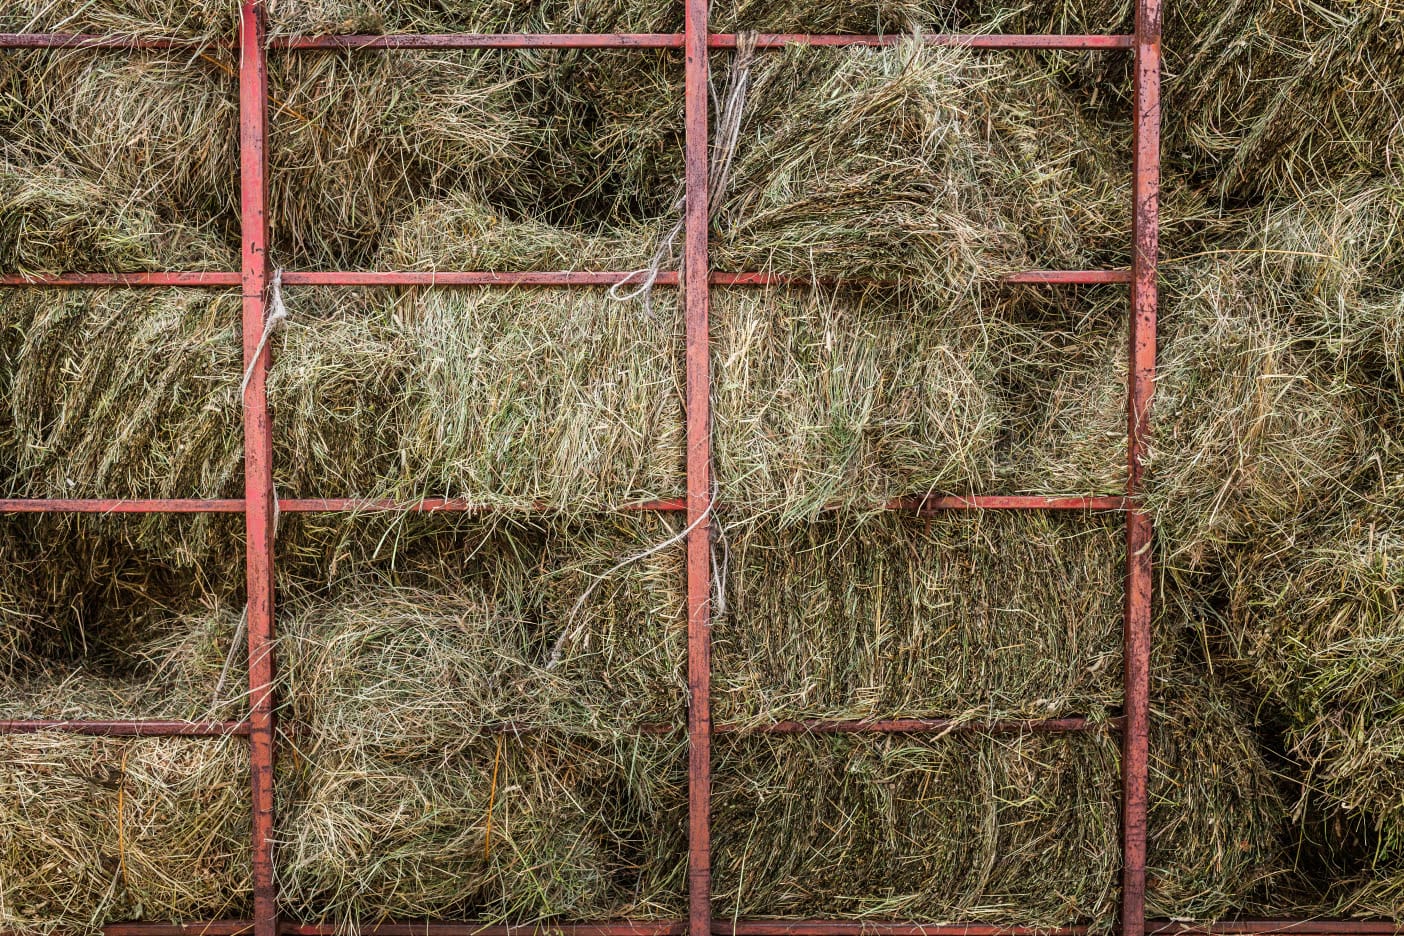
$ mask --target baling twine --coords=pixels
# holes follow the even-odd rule
[[[286,325],[290,317],[282,296],[282,268],[275,268],[269,283],[269,309],[259,341],[243,375],[238,396],[247,407],[246,395],[248,386],[272,336]],[[237,652],[246,630],[249,610],[246,602],[212,696],[212,710],[218,708]],[[273,520],[272,525],[272,538],[276,542],[280,518],[277,490],[274,484],[272,491]]]

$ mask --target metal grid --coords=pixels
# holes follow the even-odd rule
[[[272,441],[266,387],[270,352],[258,353],[268,304],[267,54],[269,50],[595,48],[680,50],[684,57],[686,239],[681,272],[660,275],[657,284],[678,286],[683,292],[686,333],[686,497],[628,506],[625,510],[683,512],[692,528],[686,542],[689,820],[688,917],[685,921],[569,923],[524,927],[445,923],[386,924],[364,928],[375,936],[503,936],[539,929],[579,936],[912,936],[1019,934],[1022,927],[847,921],[719,921],[711,914],[711,739],[736,728],[712,723],[710,705],[710,584],[709,287],[756,287],[810,283],[806,278],[711,270],[708,252],[708,52],[736,48],[737,36],[709,31],[707,0],[685,0],[684,32],[651,34],[473,34],[285,37],[266,39],[263,0],[243,0],[237,44],[239,85],[242,260],[239,272],[70,273],[44,277],[0,275],[0,286],[241,287],[244,365],[251,370],[244,396],[245,493],[243,499],[0,499],[0,513],[244,513],[246,525],[250,710],[239,722],[113,721],[0,721],[0,733],[56,731],[122,736],[249,737],[251,753],[253,920],[110,924],[106,936],[331,936],[333,926],[280,922],[272,862],[274,726],[272,645],[275,625],[273,528],[275,512],[426,511],[472,512],[482,509],[465,500],[276,499],[272,482]],[[1198,926],[1145,920],[1152,519],[1140,502],[1155,364],[1160,143],[1161,0],[1136,0],[1135,31],[1129,35],[930,35],[925,43],[983,49],[1128,50],[1134,56],[1133,259],[1131,270],[1029,271],[1006,277],[1006,282],[1038,285],[1125,284],[1129,287],[1128,470],[1125,495],[1093,497],[981,496],[898,499],[885,507],[920,514],[954,510],[1123,511],[1126,519],[1123,715],[1101,724],[1078,718],[957,723],[943,719],[782,722],[760,730],[776,733],[1062,732],[1100,730],[1120,731],[1123,752],[1121,933],[1125,936],[1292,932],[1311,935],[1397,933],[1394,923],[1267,921]],[[602,286],[624,281],[626,272],[289,272],[282,274],[284,286]],[[187,46],[190,41],[73,34],[0,34],[0,48],[160,49]],[[816,46],[887,46],[902,40],[897,36],[761,34],[756,48],[775,49],[794,43]],[[1053,931],[1062,936],[1083,936],[1086,926]]]

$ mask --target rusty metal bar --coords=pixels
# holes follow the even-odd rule
[[[1089,927],[1039,928],[990,924],[942,924],[896,921],[784,920],[757,920],[740,922],[719,921],[714,930],[715,936],[1086,936]]]
[[[196,38],[167,37],[161,38],[112,34],[46,33],[0,33],[0,48],[70,49],[75,48],[110,49],[230,48],[228,42],[212,42]]]
[[[549,509],[543,504],[524,505],[520,507],[485,505],[461,498],[430,498],[408,501],[398,501],[390,499],[329,498],[283,499],[278,500],[280,512],[301,512],[325,513],[334,512],[464,512],[471,513],[532,512],[549,513]],[[685,497],[625,504],[612,509],[619,512],[681,512],[687,509]]]
[[[1395,921],[1343,920],[1299,920],[1279,919],[1275,920],[1249,920],[1208,923],[1191,923],[1175,921],[1148,921],[1146,932],[1152,936],[1287,936],[1292,933],[1296,936],[1397,936],[1404,933],[1404,922]]]
[[[363,936],[683,936],[687,926],[681,921],[626,921],[591,923],[548,923],[513,925],[489,925],[478,923],[386,923],[358,926],[355,931]],[[282,925],[283,936],[341,936],[348,928],[334,924],[289,924]]]
[[[900,718],[873,720],[804,720],[782,721],[759,725],[717,723],[713,729],[716,734],[885,734],[962,733],[1004,734],[1061,733],[1110,730],[1116,731],[1121,729],[1124,720],[1118,717],[1096,721],[1081,717],[1046,719],[965,720],[946,718]]]
[[[189,271],[169,272],[68,273],[48,275],[29,275],[13,274],[0,276],[0,286],[15,287],[236,287],[241,286],[241,274],[237,272],[213,271],[209,272]]]
[[[910,497],[896,499],[885,504],[886,509],[924,513],[957,510],[1023,510],[1046,511],[1082,511],[1125,510],[1129,504],[1127,498],[1121,495],[1101,496],[982,495],[962,496]]]
[[[411,286],[450,287],[459,286],[504,287],[540,286],[587,287],[616,285],[638,276],[637,272],[609,271],[535,271],[513,272],[470,271],[285,271],[282,282],[290,286]],[[240,272],[70,273],[46,275],[0,275],[0,287],[235,287],[242,284]],[[814,277],[760,272],[712,272],[709,277],[711,285],[768,287],[838,285],[888,287],[900,285],[900,281]],[[1026,271],[1005,276],[1000,280],[1005,283],[1042,285],[1128,283],[1132,279],[1129,270],[1071,270],[1067,271]],[[679,284],[677,271],[661,271],[655,283],[665,286]]]
[[[266,325],[266,294],[269,286],[266,140],[268,91],[265,52],[265,10],[262,0],[244,0],[240,9],[240,65],[239,72],[243,331],[244,365],[248,372],[244,396],[245,505],[247,556],[247,623],[249,658],[253,908],[255,936],[277,936],[278,916],[273,861],[274,813],[274,540],[275,508],[272,475],[272,439],[266,387],[270,350],[263,338]]]
[[[201,737],[243,735],[249,735],[249,723],[245,721],[134,720],[0,720],[0,735],[27,734],[53,732],[100,736],[131,737]]]
[[[1126,488],[1128,499],[1136,499],[1141,492],[1149,441],[1151,405],[1155,379],[1160,152],[1161,0],[1137,0],[1133,106],[1133,278],[1130,291],[1128,393],[1128,471]],[[1148,761],[1153,519],[1135,500],[1127,512],[1124,636],[1124,709],[1127,729],[1122,734],[1123,800],[1122,804],[1123,880],[1121,911],[1121,936],[1143,936],[1145,929],[1145,900],[1148,821]]]
[[[685,228],[681,284],[685,323],[687,520],[690,531],[686,543],[688,694],[688,936],[710,936],[712,924],[711,899],[711,657],[711,527],[709,517],[715,498],[711,473],[709,288],[711,273],[709,251],[709,0],[684,0],[684,94]]]
[[[675,33],[565,33],[405,34],[377,35],[335,35],[275,37],[271,43],[272,48],[296,50],[337,49],[418,49],[422,50],[447,49],[580,49],[593,48],[636,49],[677,49],[683,46],[684,35]]]
[[[929,45],[963,47],[975,49],[1049,49],[1094,50],[1127,49],[1133,46],[1134,36],[1114,34],[932,34],[921,36],[921,41]],[[866,46],[870,47],[898,45],[912,40],[911,34],[900,33],[877,35],[815,34],[782,34],[770,33],[757,36],[757,48],[776,49],[791,45],[838,47]],[[713,48],[736,48],[736,34],[712,34],[709,44]]]
[[[1086,936],[1089,927],[1034,928],[977,923],[936,924],[894,921],[794,920],[717,920],[713,928],[713,936]],[[672,920],[623,921],[596,923],[544,923],[515,926],[456,922],[430,922],[366,924],[356,929],[365,936],[612,936],[682,936],[686,931],[686,921]],[[1295,920],[1282,919],[1193,923],[1159,920],[1147,921],[1148,936],[1404,936],[1404,922],[1373,920]],[[244,936],[251,933],[254,925],[246,919],[180,923],[134,922],[111,923],[103,927],[104,936]],[[342,925],[285,923],[280,926],[281,936],[335,936],[347,930]]]
[[[245,511],[245,502],[241,499],[0,499],[0,514],[13,513],[173,513],[235,513]]]
[[[282,36],[271,39],[270,48],[286,50],[371,49],[547,49],[552,48],[679,49],[684,47],[685,33],[452,33],[448,34],[419,34]],[[926,44],[981,49],[1040,49],[1109,50],[1133,48],[1134,36],[1114,34],[933,34],[920,37]],[[109,34],[47,33],[0,33],[0,48],[87,48],[128,49],[229,48],[228,44],[197,38],[154,38]],[[758,35],[757,48],[776,49],[791,45],[838,47],[888,47],[911,40],[907,34],[876,35],[773,33]],[[735,49],[736,34],[713,34],[706,39],[709,49]]]
[[[0,514],[69,513],[120,514],[162,514],[245,513],[245,499],[84,499],[13,498],[0,500]],[[1090,511],[1126,510],[1131,501],[1125,496],[962,495],[954,496],[899,498],[882,505],[884,509],[922,513],[967,510]],[[284,513],[346,513],[369,512],[552,513],[552,508],[542,502],[515,506],[485,504],[462,498],[426,498],[410,500],[341,497],[337,498],[279,498],[278,509]],[[623,504],[598,513],[682,512],[688,510],[686,498],[673,498]],[[713,505],[713,511],[727,511],[725,502]]]

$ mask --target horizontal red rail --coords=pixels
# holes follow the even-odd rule
[[[681,49],[684,37],[681,33],[467,33],[453,34],[326,35],[275,37],[269,41],[270,48],[291,50],[346,49],[545,49],[552,48]],[[920,37],[927,44],[982,49],[1057,49],[1106,50],[1132,48],[1133,36],[1116,34],[933,34]],[[173,48],[233,48],[230,42],[178,37],[161,38],[69,33],[0,33],[0,48],[168,49]],[[908,34],[865,35],[770,33],[757,36],[757,48],[775,49],[790,45],[890,47],[912,39]],[[712,34],[707,39],[710,49],[728,49],[736,47],[736,34]]]
[[[353,931],[363,936],[521,936],[557,934],[561,936],[680,936],[687,931],[684,923],[673,921],[621,921],[598,923],[548,923],[513,925],[487,925],[479,923],[387,923],[356,926]],[[304,924],[284,922],[279,931],[286,936],[339,936],[348,932],[347,926],[332,924]],[[131,933],[120,936],[155,936]],[[106,936],[119,936],[109,932]]]
[[[45,275],[29,275],[13,274],[0,276],[0,286],[23,287],[98,287],[109,286],[136,287],[140,286],[159,287],[236,287],[241,284],[240,274],[236,272],[136,272],[114,273],[69,273]]]
[[[241,499],[27,499],[0,499],[0,514],[13,513],[223,513],[244,512],[245,502]]]
[[[1041,271],[1026,271],[1009,275],[1004,278],[1005,282],[1013,284],[1054,285],[1063,284],[1086,284],[1131,283],[1132,275],[1129,270],[1043,270]]]
[[[983,510],[1095,511],[1104,510],[1124,510],[1128,504],[1125,495],[1107,496],[980,495],[966,496],[944,496],[920,498],[903,498],[891,501],[885,506],[889,509],[913,511],[920,513],[966,509]]]
[[[1345,920],[1252,920],[1203,923],[1148,921],[1146,929],[1148,936],[1275,936],[1359,936],[1397,936],[1404,933],[1404,922],[1393,921]]]
[[[498,48],[539,49],[562,48],[571,49],[594,48],[638,49],[681,48],[683,37],[681,33],[499,33],[465,34],[407,34],[298,36],[276,37],[270,40],[270,48],[301,50],[334,49],[481,49]]]
[[[991,924],[936,924],[912,922],[817,920],[745,920],[734,922],[718,918],[712,930],[716,936],[1086,936],[1088,927],[1037,928]],[[662,920],[597,923],[544,923],[515,926],[444,922],[388,923],[363,925],[354,930],[366,936],[550,936],[679,936],[687,929],[681,921]],[[1249,920],[1200,924],[1147,920],[1148,936],[1402,936],[1404,924],[1390,921],[1318,920]],[[176,923],[127,922],[107,924],[103,936],[243,936],[253,930],[251,921],[221,920],[204,922]],[[348,930],[341,925],[283,922],[279,929],[284,936],[335,936]]]
[[[247,721],[204,721],[200,722],[167,720],[0,720],[0,735],[51,732],[106,736],[139,737],[199,737],[241,735],[250,734]]]
[[[535,271],[515,272],[463,271],[286,271],[281,279],[285,286],[456,286],[507,287],[530,286],[597,287],[630,282],[640,277],[636,271]],[[0,287],[230,287],[241,285],[239,272],[140,272],[114,273],[12,274],[0,276]],[[899,281],[823,278],[756,272],[715,272],[710,275],[712,285],[756,287],[853,284],[879,287],[899,285]],[[1130,272],[1115,270],[1073,270],[1065,271],[1026,271],[1001,277],[1005,283],[1043,285],[1125,283],[1130,281]],[[678,278],[676,271],[661,272],[654,282],[661,286],[677,286]]]
[[[766,920],[730,922],[719,920],[714,923],[713,933],[717,936],[1084,936],[1088,931],[1086,925],[1056,928],[1015,926],[994,924],[945,924],[905,922],[813,920]]]
[[[729,724],[719,723],[713,727],[716,734],[856,734],[869,733],[892,734],[951,733],[1018,734],[1027,733],[1058,733],[1120,729],[1122,720],[1118,718],[1095,721],[1082,717],[1046,719],[1012,719],[978,720],[942,718],[902,718],[871,720],[806,720],[782,721],[758,725]]]
[[[216,513],[236,513],[245,511],[244,499],[71,499],[13,498],[0,500],[0,514],[34,513],[155,514]],[[964,510],[1097,511],[1125,509],[1128,502],[1125,496],[1059,497],[1028,495],[972,495],[896,499],[882,506],[887,510],[923,513]],[[485,504],[464,499],[436,498],[409,500],[350,498],[290,498],[278,500],[278,510],[289,513],[417,512],[495,513],[499,512],[550,513],[550,509],[541,504],[515,507]],[[625,504],[605,512],[685,512],[685,499],[674,498]],[[726,511],[729,507],[721,503],[716,509]]]
[[[1120,731],[1124,719],[1115,717],[1095,721],[1080,716],[1048,719],[966,719],[944,718],[832,719],[787,720],[765,723],[714,723],[713,733],[746,736],[759,735],[834,734],[922,734],[971,733],[995,734],[1064,733],[1091,731]],[[685,732],[685,725],[663,722],[637,724],[632,730],[644,735],[659,736]],[[485,732],[495,734],[531,734],[545,729],[522,723],[505,723],[484,727]]]

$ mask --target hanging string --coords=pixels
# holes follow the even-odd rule
[[[716,211],[726,193],[740,137],[756,46],[756,32],[738,33],[736,51],[716,126],[709,169],[709,200],[712,211]],[[632,272],[609,288],[608,296],[618,301],[627,301],[641,297],[646,314],[653,315],[652,289],[664,268],[675,264],[678,259],[674,248],[685,227],[686,199],[686,193],[674,203],[672,210],[678,213],[678,220],[660,240],[647,266]],[[621,290],[631,284],[635,286],[626,293]]]

